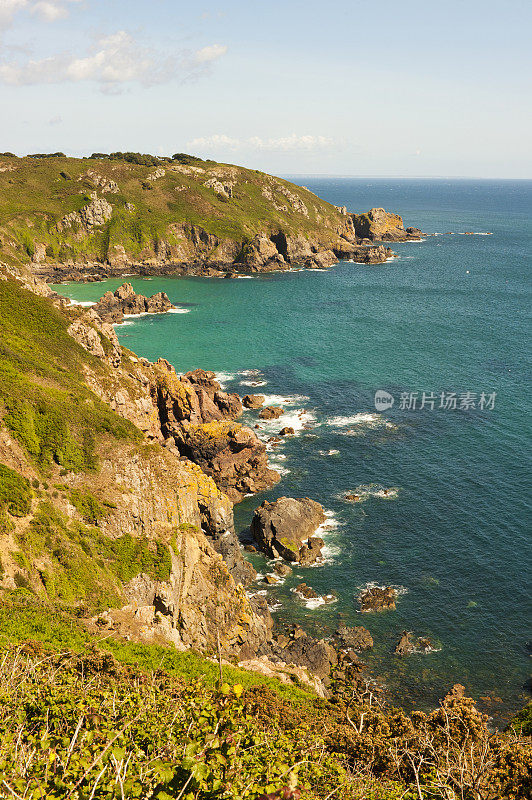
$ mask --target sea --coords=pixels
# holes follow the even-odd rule
[[[260,574],[250,591],[263,593],[279,623],[297,622],[312,634],[329,637],[341,623],[368,627],[376,644],[361,656],[371,676],[384,684],[392,701],[409,709],[431,709],[453,684],[461,682],[498,727],[529,699],[532,644],[530,475],[530,339],[532,220],[532,181],[355,179],[299,177],[291,178],[332,203],[359,212],[379,206],[403,215],[404,222],[428,233],[421,241],[391,245],[399,257],[371,266],[344,261],[325,271],[301,270],[228,280],[208,278],[128,278],[138,293],[167,292],[177,312],[131,318],[116,328],[121,344],[152,361],[163,356],[182,372],[199,367],[215,371],[227,391],[265,394],[267,404],[281,405],[286,411],[277,422],[261,423],[256,412],[246,411],[244,420],[266,441],[287,425],[296,431],[279,446],[268,445],[271,463],[283,476],[278,486],[263,495],[248,497],[234,509],[237,530],[244,541],[255,508],[265,499],[287,496],[314,498],[328,511],[323,531],[325,562],[316,567],[298,568],[278,586],[266,586],[262,577],[273,569],[263,555],[246,553]],[[360,614],[358,598],[363,588],[375,585],[397,588],[396,610]],[[119,286],[121,279],[101,283],[57,286],[56,290],[85,305]],[[392,652],[403,630],[431,639],[431,651],[398,658]],[[303,580],[320,595],[333,595],[332,602],[304,601],[293,590]]]

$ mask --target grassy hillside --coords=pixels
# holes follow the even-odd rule
[[[161,240],[170,248],[178,246],[184,237],[179,227],[185,223],[197,226],[222,240],[243,244],[259,232],[283,232],[288,235],[313,236],[324,243],[336,237],[336,229],[343,219],[336,208],[305,189],[255,170],[187,157],[171,160],[159,160],[152,157],[133,159],[152,163],[133,163],[123,158],[94,158],[78,159],[62,157],[19,158],[0,154],[0,258],[11,264],[26,263],[36,258],[53,262],[105,260],[114,245],[122,245],[132,259],[157,254]],[[94,192],[112,205],[112,217],[87,230],[75,223],[61,230],[61,220],[68,214],[79,212],[89,203]]]
[[[52,305],[50,301],[26,290],[13,280],[0,280],[0,419],[43,475],[54,463],[67,470],[81,471],[96,469],[95,441],[98,437],[110,436],[116,439],[140,440],[140,434],[132,425],[114,413],[89,390],[82,377],[85,364],[101,375],[105,371],[101,361],[88,353],[68,335],[67,329],[73,318]]]
[[[411,717],[381,701],[371,684],[360,683],[328,703],[298,689],[225,665],[220,678],[217,665],[193,653],[108,639],[91,640],[74,617],[62,613],[52,620],[40,606],[15,596],[0,608],[0,766],[1,796],[13,798],[142,798],[202,800],[329,800],[333,797],[361,800],[527,800],[532,786],[530,740],[513,733],[490,735],[484,718],[457,686],[431,715],[415,712]]]

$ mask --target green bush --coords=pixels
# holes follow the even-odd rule
[[[17,472],[11,469],[4,464],[0,464],[0,508],[5,507],[10,514],[17,517],[27,516],[31,509],[31,503],[32,493],[29,480],[25,478]]]

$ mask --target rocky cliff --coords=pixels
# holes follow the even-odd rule
[[[34,275],[46,280],[88,280],[128,274],[193,274],[216,275],[234,272],[252,272],[290,269],[295,266],[326,269],[343,257],[370,264],[384,262],[392,253],[386,247],[373,245],[371,233],[354,224],[360,218],[326,202],[307,189],[255,170],[193,158],[155,159],[148,165],[141,159],[98,157],[79,159],[61,157],[21,158],[5,155],[0,156],[0,259],[11,266],[29,265]]]
[[[254,575],[235,543],[231,500],[197,462],[204,458],[190,445],[188,458],[178,448],[182,441],[172,437],[168,425],[192,425],[200,429],[213,417],[231,425],[240,408],[238,400],[224,393],[209,373],[195,373],[180,380],[167,362],[152,364],[120,348],[113,330],[92,311],[86,312],[34,294],[4,271],[0,280],[0,391],[0,591],[27,591],[52,604],[74,608],[93,625],[141,641],[167,641],[213,654],[219,644],[224,655],[252,657],[270,638],[272,622],[266,605],[253,605],[243,586]],[[250,446],[249,473],[267,485],[278,476],[268,469],[264,448],[249,430],[245,437]],[[230,469],[214,471],[220,485],[225,483],[235,496],[246,469],[246,456],[240,456],[238,479]],[[191,405],[180,404],[185,397]]]

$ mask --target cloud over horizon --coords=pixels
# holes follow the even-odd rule
[[[333,138],[317,135],[296,135],[295,133],[288,136],[275,138],[263,138],[256,136],[241,139],[230,137],[224,134],[214,134],[207,137],[198,137],[187,142],[187,147],[211,150],[228,150],[284,151],[302,150],[309,151],[327,147],[334,144]]]
[[[167,54],[157,50],[141,46],[133,36],[124,30],[120,30],[110,35],[100,38],[84,57],[77,57],[70,53],[61,53],[39,59],[30,59],[23,61],[17,59],[0,63],[0,82],[10,85],[19,86],[89,81],[96,82],[103,91],[118,90],[122,84],[137,83],[145,87],[176,80],[184,81],[202,76],[213,62],[225,55],[227,46],[219,44],[209,45],[194,51],[184,50]],[[13,3],[18,0],[8,0]]]

